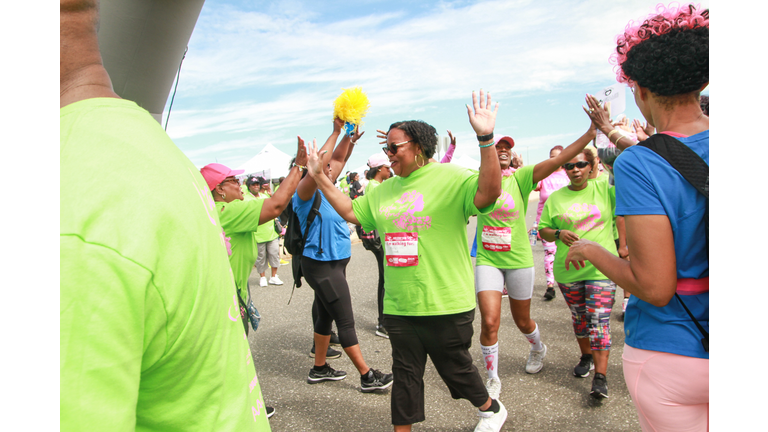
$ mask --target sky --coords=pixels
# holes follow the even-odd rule
[[[613,67],[607,60],[615,47],[615,38],[630,20],[645,18],[657,3],[650,1],[392,1],[362,0],[349,7],[344,2],[288,1],[235,1],[207,0],[204,5],[188,46],[167,128],[169,136],[198,167],[215,161],[235,168],[247,162],[269,142],[285,153],[296,154],[297,136],[323,144],[332,131],[333,100],[346,88],[361,86],[371,105],[360,129],[365,132],[344,170],[364,165],[368,157],[381,150],[375,129],[387,130],[394,121],[420,119],[432,125],[445,137],[449,129],[457,138],[456,156],[465,154],[479,161],[479,149],[465,110],[473,91],[486,90],[500,104],[494,133],[513,137],[526,165],[547,159],[550,147],[570,144],[588,129],[589,121],[582,109],[586,93],[594,94],[616,82]],[[628,91],[625,115],[643,119]],[[162,121],[165,126],[170,95]]]

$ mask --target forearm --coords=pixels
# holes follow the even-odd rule
[[[356,225],[361,225],[354,214],[352,207],[352,200],[341,191],[335,187],[331,181],[326,175],[319,173],[314,178],[318,188],[322,191],[328,201],[340,216],[345,220]]]
[[[542,228],[538,230],[539,234],[541,238],[549,242],[555,242],[556,240],[555,234],[556,230],[552,228]]]
[[[259,224],[265,223],[271,219],[278,217],[285,209],[290,201],[301,179],[301,175],[302,171],[297,166],[293,166],[284,180],[280,188],[276,191],[272,197],[266,199],[263,204],[259,219]]]
[[[333,151],[330,162],[332,172],[336,180],[341,173],[354,148],[354,147],[349,136],[345,134],[339,143]]]
[[[616,135],[619,135],[614,144],[621,150],[625,150],[625,149],[637,144],[637,143],[630,138],[624,135],[617,131]]]
[[[533,173],[533,182],[536,183],[546,178],[556,170],[560,166],[568,162],[582,152],[585,148],[595,136],[595,132],[590,129],[570,145],[561,151],[561,152],[557,157],[547,159],[535,165]]]
[[[619,239],[619,247],[621,248],[627,246],[626,238],[626,234],[625,221],[623,216],[619,216],[615,218],[615,223],[617,228]]]
[[[441,163],[447,163],[451,162],[456,146],[454,144],[450,144],[448,148],[445,155],[444,156],[440,162]]]
[[[501,172],[497,153],[494,146],[488,146],[490,147],[480,148],[481,158],[481,163],[479,169],[478,189],[474,199],[474,205],[479,209],[486,207],[493,204],[501,194]],[[488,144],[486,143],[479,143],[482,145]]]

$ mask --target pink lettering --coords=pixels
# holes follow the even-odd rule
[[[238,318],[239,316],[239,305],[237,299],[237,295],[236,293],[233,297],[236,309],[237,311],[238,309]],[[228,313],[229,319],[233,321],[237,321],[237,318],[233,317],[231,314],[231,305],[229,309],[228,308]]]
[[[249,391],[252,392],[255,387],[258,383],[258,378],[256,374],[249,385]]]

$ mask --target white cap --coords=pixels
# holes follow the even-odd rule
[[[390,165],[388,157],[382,153],[376,153],[368,159],[368,166],[371,168],[377,168],[383,166],[390,167]]]

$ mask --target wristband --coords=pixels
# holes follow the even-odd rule
[[[490,134],[482,136],[477,136],[478,141],[481,142],[491,140],[495,137],[494,136],[492,131]]]
[[[480,148],[485,148],[495,145],[495,144],[496,143],[492,142],[486,145],[479,145]]]
[[[294,163],[293,164],[294,167],[298,167],[300,170],[301,171],[306,170],[307,168],[306,166],[302,166],[298,164]]]
[[[611,137],[614,133],[618,132],[618,129],[613,129],[607,136],[610,142],[613,143],[613,141],[611,141]]]

